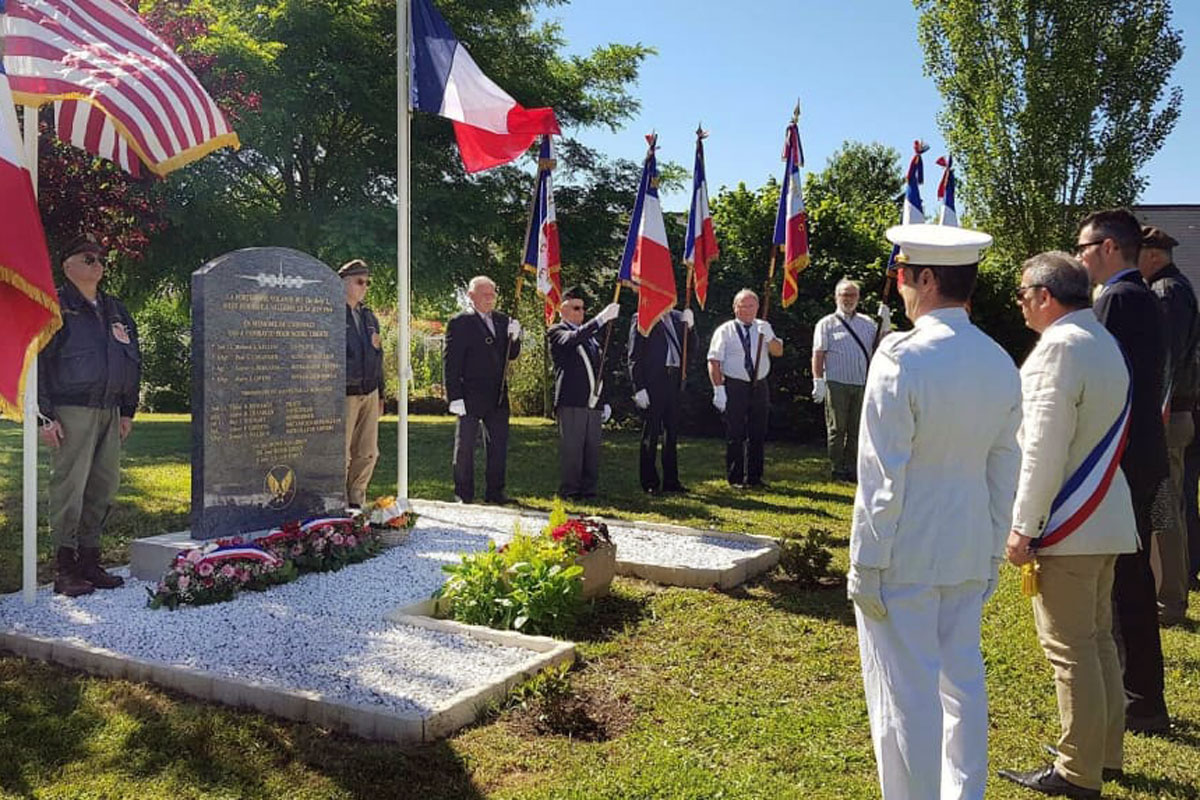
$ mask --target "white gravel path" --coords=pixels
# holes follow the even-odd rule
[[[445,580],[441,565],[456,562],[461,552],[484,549],[490,538],[502,543],[512,537],[514,516],[479,506],[427,508],[406,544],[338,572],[306,575],[295,582],[260,593],[245,592],[232,602],[170,611],[146,609],[147,583],[130,579],[124,588],[71,599],[41,589],[35,606],[24,606],[18,593],[0,597],[0,630],[31,634],[104,649],[146,661],[182,666],[285,688],[315,691],[330,699],[384,707],[391,711],[429,716],[435,708],[459,692],[503,680],[537,657],[532,651],[384,621],[385,612],[426,599]],[[762,543],[638,530],[617,525],[609,526],[622,561],[721,569],[744,557],[767,549]],[[532,515],[524,518],[527,530],[540,530],[545,518]]]

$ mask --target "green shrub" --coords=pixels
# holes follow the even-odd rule
[[[802,536],[789,536],[782,539],[780,543],[781,549],[779,567],[790,578],[804,587],[814,587],[820,584],[822,579],[830,576],[829,569],[834,554],[828,549],[831,534],[825,529],[811,528]]]
[[[190,312],[184,297],[174,294],[165,294],[149,299],[135,315],[142,359],[141,406],[151,412],[187,412],[190,408],[191,378],[191,331]]]
[[[501,551],[490,542],[487,550],[463,555],[460,564],[442,566],[451,577],[434,595],[443,599],[451,618],[464,623],[545,635],[561,635],[570,629],[583,604],[582,591],[582,569],[563,548],[544,538],[525,535],[518,531],[512,542]]]

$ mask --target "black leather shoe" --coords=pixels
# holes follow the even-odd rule
[[[1037,792],[1047,795],[1074,798],[1101,798],[1101,791],[1079,786],[1068,781],[1057,773],[1053,763],[1042,768],[1030,771],[1002,770],[997,771],[1000,777]]]
[[[1123,769],[1110,767],[1102,767],[1102,779],[1104,782],[1117,781],[1124,777]],[[1055,745],[1044,744],[1043,747],[1047,754],[1056,759],[1060,756],[1060,752]]]
[[[1171,733],[1171,725],[1169,716],[1166,712],[1148,716],[1126,715],[1125,728],[1129,733],[1148,735],[1163,735]]]

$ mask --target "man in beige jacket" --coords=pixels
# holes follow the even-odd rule
[[[1120,775],[1125,717],[1122,675],[1111,627],[1113,576],[1117,554],[1136,551],[1138,542],[1129,488],[1119,465],[1129,421],[1129,375],[1125,359],[1114,337],[1100,324],[1090,307],[1089,278],[1082,264],[1065,253],[1048,252],[1025,261],[1017,298],[1027,325],[1042,336],[1022,367],[1023,421],[1019,436],[1023,456],[1006,555],[1017,566],[1037,558],[1039,594],[1032,599],[1039,642],[1054,668],[1062,733],[1051,765],[1028,772],[1001,770],[1000,776],[1045,794],[1081,798],[1100,797],[1102,780]]]

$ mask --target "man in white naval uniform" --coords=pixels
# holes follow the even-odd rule
[[[949,226],[903,225],[888,229],[887,238],[900,247],[897,285],[914,330],[889,335],[879,346],[868,373],[859,440],[858,477],[851,536],[848,593],[855,605],[866,700],[884,800],[983,799],[987,773],[987,704],[980,638],[982,604],[994,590],[1008,532],[1020,458],[1016,437],[1021,417],[1020,378],[1011,357],[970,322],[964,307],[974,287],[980,251],[992,242],[987,234]]]

